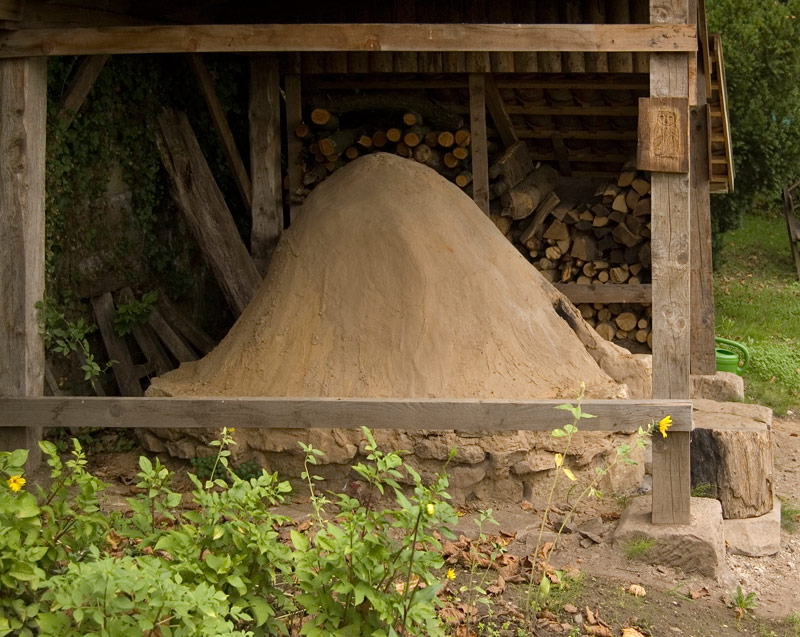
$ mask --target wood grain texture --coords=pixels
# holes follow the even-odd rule
[[[142,389],[129,351],[124,339],[117,334],[115,327],[116,309],[110,293],[106,293],[91,300],[96,322],[100,331],[109,360],[114,361],[111,368],[121,394],[124,396],[139,397],[143,395]]]
[[[22,20],[23,14],[23,0],[0,0],[0,20],[4,21],[15,22]]]
[[[536,73],[538,70],[538,54],[535,52],[515,52],[514,57],[515,72],[520,73]],[[515,13],[519,22],[525,24],[533,24],[537,23],[536,10],[536,4],[533,2],[523,2],[515,6]]]
[[[161,345],[151,327],[146,324],[134,323],[131,327],[131,332],[136,342],[139,347],[154,371],[156,375],[161,375],[175,368]],[[131,289],[126,287],[120,291],[119,298],[120,303],[133,300],[134,296]]]
[[[140,399],[114,398],[47,397],[36,399],[0,398],[0,429],[18,423],[26,424],[39,423],[49,427],[96,426],[131,428],[215,428],[226,426],[261,428],[383,428],[480,431],[549,430],[572,421],[571,413],[555,409],[563,400],[508,401],[504,400],[364,398],[146,398]],[[670,431],[688,433],[692,427],[692,401],[614,400],[583,400],[582,410],[597,417],[580,422],[581,430],[633,432],[644,423],[671,415],[674,424]]]
[[[518,141],[514,126],[506,110],[503,100],[491,75],[487,74],[485,80],[486,102],[486,106],[496,129],[505,147],[509,147]]]
[[[209,168],[185,113],[166,108],[159,117],[159,133],[158,143],[163,162],[172,182],[172,194],[184,216],[235,315],[240,315],[262,280],[239,234],[229,210]]]
[[[164,319],[159,310],[154,308],[151,312],[148,321],[148,323],[176,359],[180,362],[187,362],[195,360],[198,358],[194,351],[186,344],[174,328]]]
[[[286,24],[282,25],[213,25],[40,29],[30,29],[8,32],[0,38],[0,57],[55,55],[78,55],[201,52],[384,51],[460,51],[487,52],[500,50],[553,52],[572,51],[676,52],[697,50],[696,31],[694,25],[573,25],[551,24],[527,25],[443,24]],[[488,73],[488,67],[474,70]]]
[[[691,190],[691,373],[699,375],[716,373],[714,293],[713,289],[710,197],[708,176],[709,171],[708,121],[704,75],[702,71],[697,78],[698,106],[690,110]]]
[[[583,14],[586,21],[590,23],[598,24],[602,24],[606,23],[606,13],[605,0],[583,0]],[[608,73],[608,57],[606,52],[587,52],[584,57],[585,59],[586,71],[590,73]]]
[[[574,304],[583,303],[650,303],[652,298],[651,284],[599,284],[581,285],[573,283],[559,283],[554,286]]]
[[[287,74],[284,81],[286,123],[288,196],[289,212],[289,223],[295,222],[300,212],[302,203],[301,194],[303,190],[301,156],[303,148],[302,140],[295,135],[296,126],[302,121],[302,95],[300,74]]]
[[[43,392],[45,363],[44,348],[38,325],[35,303],[44,297],[45,287],[44,263],[45,259],[45,152],[46,118],[46,62],[40,59],[0,60],[0,195],[0,300],[0,396],[41,396]],[[40,465],[41,455],[38,445],[42,433],[40,425],[28,427],[17,426],[0,435],[0,450],[29,449],[28,469]]]
[[[68,128],[80,108],[110,56],[106,55],[84,57],[64,91],[58,107],[57,116]]]
[[[249,119],[250,125],[250,167],[252,178],[252,207],[251,254],[259,272],[263,276],[266,272],[269,261],[284,228],[284,219],[281,156],[281,102],[279,70],[277,56],[252,56],[250,63]]]
[[[638,170],[677,173],[687,173],[689,169],[688,112],[689,103],[687,98],[677,97],[639,98],[638,142],[636,164]]]
[[[216,92],[213,80],[200,54],[189,54],[187,58],[190,66],[197,80],[198,85],[208,107],[211,118],[240,194],[245,205],[248,210],[252,210],[252,188],[250,179],[236,144],[224,111]]]
[[[418,73],[418,54],[415,52],[399,52],[394,55],[394,72],[399,73]],[[395,23],[403,24],[414,23],[416,19],[415,3],[405,1],[393,2],[394,20]]]
[[[489,212],[489,169],[486,124],[485,74],[472,73],[469,77],[470,121],[473,185],[473,200],[488,216]]]
[[[217,344],[215,340],[196,324],[182,313],[178,307],[168,298],[164,294],[160,294],[157,302],[157,306],[160,312],[168,323],[186,339],[193,347],[203,354],[209,353]]]
[[[690,202],[688,175],[653,172],[651,185],[652,219],[653,367],[653,396],[659,398],[684,398],[690,395]],[[690,520],[690,433],[676,433],[657,441],[653,448],[653,502],[652,521],[656,524],[688,524]],[[650,62],[650,94],[652,98],[684,98],[688,104],[688,54],[652,54]],[[685,23],[688,18],[688,0],[651,0],[651,23]]]

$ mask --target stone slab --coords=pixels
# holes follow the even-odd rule
[[[773,511],[759,517],[736,520],[732,519],[723,521],[725,542],[729,552],[733,554],[755,557],[762,557],[776,554],[780,549],[781,521],[781,501],[775,497]]]
[[[772,409],[760,405],[730,402],[719,402],[714,400],[695,398],[693,402],[694,429],[729,430],[737,431],[744,430],[751,430],[762,431],[771,429],[773,414]]]
[[[720,580],[723,575],[725,566],[725,552],[721,504],[716,500],[705,498],[691,498],[691,523],[685,526],[655,525],[651,522],[652,508],[651,496],[643,496],[634,500],[623,513],[613,537],[613,546],[624,552],[631,541],[646,538],[652,540],[652,546],[637,558],[648,563],[679,568],[687,573],[697,573]]]
[[[692,398],[698,398],[711,399],[721,401],[740,401],[744,400],[744,382],[742,377],[730,372],[717,372],[716,374],[710,375],[692,375],[691,380],[692,384],[691,393]]]

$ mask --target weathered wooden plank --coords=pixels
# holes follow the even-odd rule
[[[0,60],[0,255],[0,382],[0,396],[41,396],[44,388],[45,359],[43,341],[39,331],[35,303],[45,296],[45,148],[46,114],[46,64],[43,59]],[[38,445],[42,432],[39,426],[26,428],[21,423],[0,435],[0,450],[27,448],[29,452],[28,469],[40,465],[41,457]]]
[[[285,76],[284,86],[285,90],[285,101],[287,148],[287,170],[288,186],[289,222],[293,223],[297,218],[300,212],[302,204],[302,174],[301,155],[303,148],[302,140],[298,138],[295,132],[297,126],[302,120],[301,75],[291,74]]]
[[[587,116],[604,116],[615,117],[628,116],[633,117],[639,114],[638,106],[549,106],[527,105],[508,105],[506,109],[509,114],[528,115],[564,115]]]
[[[485,74],[473,73],[469,77],[470,117],[471,146],[472,150],[473,198],[477,205],[488,215],[489,211],[489,169],[486,124]]]
[[[165,109],[159,117],[159,146],[164,164],[173,184],[172,193],[233,311],[237,315],[241,314],[262,280],[239,235],[232,217],[202,153],[196,138],[184,113]]]
[[[582,285],[574,283],[570,284],[556,284],[556,288],[568,298],[573,304],[586,303],[651,303],[651,284],[598,284]]]
[[[697,78],[697,92],[698,106],[691,109],[690,118],[691,180],[691,326],[691,374],[715,374],[716,364],[714,332],[715,326],[711,231],[710,197],[708,176],[709,170],[708,121],[705,87],[706,83],[702,67],[698,67],[700,72]]]
[[[161,340],[173,355],[180,362],[185,362],[197,360],[197,356],[187,344],[183,340],[173,327],[168,323],[157,309],[152,309],[148,321],[149,324]]]
[[[697,50],[696,30],[693,25],[576,25],[550,24],[528,25],[447,24],[284,24],[280,25],[202,25],[50,29],[31,29],[9,32],[0,39],[0,57],[196,52],[377,51],[463,51],[486,52],[502,50],[514,52],[521,51],[558,52],[564,51],[683,52]]]
[[[598,24],[602,24],[606,23],[606,11],[605,0],[584,0],[583,12],[587,22]],[[586,71],[590,73],[608,73],[608,55],[604,52],[586,52],[585,59]]]
[[[689,176],[685,174],[669,174],[653,172],[651,185],[652,219],[653,367],[653,396],[657,398],[687,398],[690,394],[690,301],[691,297],[690,274],[690,209]],[[658,524],[688,524],[690,520],[690,434],[677,432],[655,442],[653,450],[653,477],[652,522]],[[651,97],[684,98],[688,104],[688,54],[653,54],[650,61]],[[688,0],[651,0],[651,24],[688,22]]]
[[[217,95],[212,78],[200,55],[193,53],[188,55],[189,64],[196,78],[201,92],[208,106],[212,121],[219,138],[244,204],[248,210],[252,210],[252,188],[250,179],[238,149],[224,111]]]
[[[182,313],[174,303],[168,298],[161,293],[157,302],[157,306],[160,312],[167,322],[172,327],[194,347],[201,353],[206,354],[210,352],[216,345],[216,341],[201,328]]]
[[[4,21],[15,22],[22,20],[23,14],[23,4],[22,0],[0,0],[0,20]]]
[[[145,324],[134,323],[131,327],[131,331],[137,344],[157,375],[161,375],[174,368],[174,366],[158,341],[151,327]],[[134,296],[130,288],[125,288],[120,291],[119,297],[119,301],[124,302],[132,300]]]
[[[96,321],[98,326],[110,361],[114,361],[111,368],[120,391],[122,395],[135,397],[143,395],[130,353],[122,337],[117,334],[115,328],[116,311],[112,297],[109,292],[92,299],[92,304]]]
[[[60,101],[57,113],[57,117],[64,122],[65,127],[69,127],[110,56],[106,55],[97,55],[84,58],[66,88]]]
[[[416,73],[418,70],[418,56],[416,52],[399,52],[394,55],[394,72],[399,73]],[[415,3],[402,0],[393,3],[394,22],[402,24],[416,22]]]
[[[133,428],[193,428],[230,426],[260,428],[387,428],[476,431],[550,430],[572,421],[571,413],[555,409],[564,400],[531,400],[525,401],[454,399],[346,398],[109,398],[47,397],[36,399],[0,398],[0,429],[18,423],[51,427],[94,426]],[[692,427],[692,401],[624,400],[583,400],[582,410],[597,417],[580,422],[579,428],[588,431],[610,431],[629,432],[669,414],[674,423],[669,432],[690,432]]]
[[[504,146],[509,147],[518,141],[514,126],[507,112],[502,98],[491,75],[487,74],[485,80],[486,102],[486,106],[497,131],[500,136]]]
[[[284,221],[281,157],[281,103],[279,70],[277,56],[252,56],[250,63],[249,119],[250,123],[250,167],[252,178],[252,209],[251,254],[261,276],[265,274],[271,256],[283,231]]]
[[[687,98],[677,97],[654,97],[639,99],[638,143],[636,165],[639,170],[678,173],[687,173],[689,169],[688,112],[689,103]]]
[[[496,24],[505,24],[513,22],[512,15],[512,0],[491,0],[487,5],[488,22]],[[514,53],[506,50],[500,51],[493,51],[490,55],[491,68],[493,73],[513,73],[515,70],[515,62]]]

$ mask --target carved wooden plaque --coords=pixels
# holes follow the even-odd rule
[[[688,98],[639,98],[639,113],[637,167],[640,170],[674,173],[687,173],[689,169],[688,119]]]

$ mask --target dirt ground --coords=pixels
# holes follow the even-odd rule
[[[800,555],[800,535],[782,531],[780,552],[771,557],[756,558],[728,555],[726,572],[719,582],[661,566],[651,566],[629,558],[611,546],[611,537],[625,502],[625,497],[607,497],[583,509],[575,522],[578,527],[593,519],[595,544],[579,533],[564,534],[552,556],[552,563],[560,572],[560,583],[552,586],[549,598],[540,606],[535,635],[621,635],[637,637],[637,633],[623,633],[624,627],[635,627],[641,635],[703,637],[747,634],[782,637],[800,635],[800,577],[797,572]],[[537,503],[524,503],[519,507],[492,511],[500,525],[483,527],[485,532],[502,540],[512,558],[503,556],[497,568],[477,569],[471,574],[457,547],[450,546],[450,560],[457,573],[455,581],[448,582],[441,597],[453,624],[451,633],[459,637],[478,635],[520,637],[531,633],[519,629],[527,604],[527,585],[511,575],[508,582],[498,580],[498,574],[512,572],[503,566],[518,558],[523,565],[538,530]],[[102,435],[88,448],[91,471],[109,483],[107,507],[126,509],[124,498],[133,492],[140,448],[120,452],[109,450],[116,434],[111,431],[105,444]],[[800,504],[800,416],[790,415],[773,423],[776,476],[775,494],[796,506]],[[744,593],[755,593],[757,606],[738,621],[728,601],[738,585]],[[464,511],[456,532],[463,535],[461,549],[477,538],[476,507]],[[162,458],[176,473],[176,490],[190,490],[185,462]],[[470,576],[474,585],[480,582],[483,588],[495,586],[489,606],[473,603],[476,598],[463,588],[470,589]],[[283,512],[299,522],[308,515],[308,502],[301,497]],[[633,584],[642,586],[647,594],[638,597],[628,592]]]

